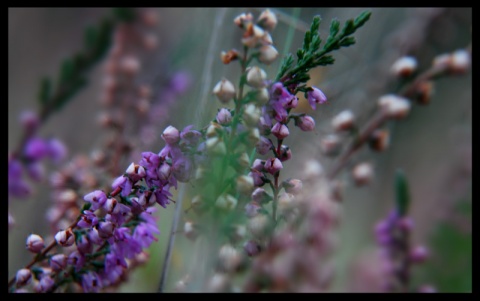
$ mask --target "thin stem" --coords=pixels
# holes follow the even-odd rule
[[[179,192],[177,201],[175,205],[175,209],[173,221],[166,252],[163,266],[162,268],[161,277],[159,285],[158,292],[164,292],[165,284],[171,256],[171,252],[173,248],[179,219],[180,219],[180,215],[182,206],[182,202],[184,195],[185,191],[185,187],[186,186],[182,185]]]

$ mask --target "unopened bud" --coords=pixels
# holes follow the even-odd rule
[[[248,132],[248,137],[249,141],[253,144],[256,144],[260,139],[260,132],[258,128],[254,127],[255,128],[250,128]]]
[[[252,218],[256,216],[260,213],[260,211],[262,208],[259,203],[258,203],[255,201],[251,201],[245,205],[245,213],[248,218]]]
[[[253,240],[248,240],[250,241],[246,241],[243,246],[244,250],[248,256],[252,257],[255,256],[261,252],[261,246],[257,242]]]
[[[227,275],[222,273],[215,273],[209,281],[207,287],[207,291],[212,292],[223,292],[227,290],[229,286],[229,279]]]
[[[245,28],[244,27],[246,23],[251,23],[253,20],[253,15],[250,13],[244,14],[246,13],[242,13],[234,19],[234,23],[241,28]]]
[[[355,120],[353,113],[349,110],[345,110],[336,115],[332,121],[332,127],[333,127],[335,131],[339,132],[340,131],[347,131],[353,128],[354,124],[354,118]]]
[[[222,266],[225,271],[234,271],[240,264],[242,260],[242,254],[235,249],[234,247],[229,244],[225,244],[220,248],[219,253],[219,260]]]
[[[70,229],[66,229],[68,230],[63,230],[56,233],[55,238],[56,242],[61,246],[66,247],[68,247],[74,244],[75,240],[75,236],[72,230]]]
[[[250,160],[248,154],[245,152],[241,154],[238,160],[239,165],[244,168],[248,168],[250,163]],[[258,142],[257,143],[258,145]]]
[[[236,93],[234,85],[229,81],[227,79],[223,79],[217,83],[213,90],[213,94],[215,94],[220,101],[220,102],[224,103],[228,103],[232,98],[234,98]]]
[[[187,221],[184,225],[184,233],[186,237],[192,240],[195,240],[198,236],[199,233],[197,229],[196,230],[196,225],[192,222],[191,221]]]
[[[140,69],[140,62],[136,57],[132,56],[125,56],[120,62],[120,67],[122,70],[124,72],[130,75],[134,75],[137,74]]]
[[[268,102],[269,98],[269,93],[267,88],[262,88],[257,90],[255,96],[257,101],[259,105],[264,105]]]
[[[226,154],[226,146],[224,142],[220,139],[217,137],[212,137],[214,138],[209,138],[206,140],[206,144],[207,150],[213,154],[223,155]]]
[[[21,269],[17,271],[15,281],[16,279],[16,286],[19,287],[26,285],[30,283],[32,279],[32,274],[30,270],[31,269]]]
[[[393,119],[400,119],[405,118],[408,114],[410,110],[411,105],[408,99],[392,94],[381,96],[378,102],[379,106],[386,112],[387,116]]]
[[[229,110],[225,108],[221,108],[218,112],[216,116],[216,119],[219,124],[224,125],[224,126],[229,124],[231,121],[232,120],[232,116]]]
[[[248,23],[246,26],[244,33],[242,37],[242,43],[246,46],[250,48],[257,47],[257,46],[262,39],[265,34],[265,31],[260,27],[252,23]]]
[[[300,116],[299,118],[295,120],[295,125],[299,127],[302,131],[313,131],[313,130],[315,127],[315,121],[311,116],[305,115],[304,116]]]
[[[42,237],[36,234],[33,234],[29,235],[26,241],[26,247],[30,252],[35,253],[40,253],[43,248],[44,248],[44,241]]]
[[[312,159],[305,162],[304,171],[304,175],[306,179],[310,179],[311,180],[315,179],[319,177],[323,174],[323,168],[321,164],[316,160]]]
[[[289,130],[287,126],[279,122],[278,122],[272,127],[271,132],[272,134],[280,140],[282,140],[288,136],[289,134]]]
[[[238,58],[239,54],[237,50],[233,49],[227,52],[223,51],[221,53],[221,59],[224,65],[225,64],[229,64],[231,61],[239,59]]]
[[[416,90],[416,99],[419,104],[424,105],[429,104],[431,100],[432,95],[434,92],[434,85],[433,81],[422,81],[417,85]]]
[[[292,155],[290,147],[284,144],[282,144],[280,149],[279,160],[282,162],[286,161],[290,159],[291,159]]]
[[[369,145],[371,149],[379,152],[383,151],[388,148],[388,147],[390,143],[390,138],[389,131],[384,129],[376,129],[371,135],[369,141]]]
[[[180,139],[180,132],[174,127],[170,125],[164,131],[161,136],[162,138],[167,144],[172,145],[176,144]]]
[[[256,150],[260,155],[264,155],[268,153],[271,150],[272,146],[273,146],[271,141],[267,138],[263,136],[261,136],[259,140],[256,144]]]
[[[273,199],[272,196],[267,193],[265,189],[258,187],[253,191],[251,196],[252,200],[260,204],[265,204],[267,203]]]
[[[279,55],[279,54],[275,47],[271,45],[265,45],[260,48],[260,53],[258,59],[261,62],[267,65],[269,65],[275,61]]]
[[[456,51],[451,55],[450,68],[451,71],[457,74],[462,74],[466,72],[467,72],[470,67],[471,63],[471,60],[469,52],[465,50],[461,49]]]
[[[322,151],[323,154],[327,156],[335,156],[339,154],[341,150],[341,140],[338,135],[334,134],[330,134],[321,139],[320,143],[320,147]]]
[[[247,224],[247,228],[254,237],[260,238],[266,235],[269,231],[271,226],[272,226],[268,216],[264,214],[259,214],[249,219],[249,220]]]
[[[50,266],[53,270],[58,272],[59,271],[63,270],[66,267],[67,263],[67,256],[64,254],[56,254],[50,258]]]
[[[261,112],[259,108],[255,105],[251,103],[245,106],[244,115],[243,113],[243,118],[246,124],[250,126],[255,126],[258,122],[260,118]]]
[[[370,163],[360,163],[355,166],[352,171],[352,175],[355,182],[357,186],[365,185],[369,183],[373,177],[373,169]]]
[[[40,121],[37,114],[31,111],[25,111],[21,113],[20,117],[20,121],[23,127],[28,131],[32,131],[38,128]]]
[[[410,258],[412,262],[417,263],[422,263],[426,261],[428,259],[429,255],[428,249],[423,246],[417,246],[411,251],[410,256]]]
[[[395,61],[391,68],[391,72],[396,76],[403,77],[407,77],[414,73],[415,72],[417,68],[417,61],[414,57],[410,56],[405,56]]]
[[[255,88],[260,88],[265,87],[265,80],[267,79],[267,75],[265,71],[257,66],[252,66],[247,72],[247,84]]]
[[[206,133],[206,137],[209,138],[216,137],[220,134],[218,133],[224,131],[219,123],[211,122],[207,129]]]
[[[254,182],[252,177],[247,175],[243,175],[236,178],[236,187],[238,192],[245,195],[250,195],[254,187]]]
[[[258,19],[257,24],[263,28],[268,31],[271,31],[276,27],[277,23],[277,18],[275,14],[269,9],[265,9],[260,15]]]
[[[237,199],[229,194],[225,194],[218,197],[215,204],[218,208],[225,210],[232,211],[236,206],[238,201],[237,200]]]
[[[284,181],[283,180],[282,185],[287,193],[289,193],[295,195],[299,194],[302,190],[303,185],[301,180],[297,179],[288,179]]]
[[[276,158],[271,158],[266,160],[264,167],[266,171],[273,175],[275,174],[283,168],[283,166],[280,160]]]

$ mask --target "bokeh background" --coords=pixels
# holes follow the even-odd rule
[[[367,187],[356,188],[346,172],[339,176],[346,181],[341,225],[339,229],[339,247],[336,253],[336,273],[332,291],[369,291],[368,287],[358,284],[372,261],[371,254],[375,247],[373,228],[376,222],[387,214],[393,204],[393,177],[397,168],[404,169],[410,184],[412,200],[411,215],[415,222],[414,242],[426,245],[431,250],[431,257],[427,264],[413,270],[414,283],[431,283],[441,292],[468,292],[472,290],[472,189],[471,185],[472,163],[472,77],[470,72],[463,76],[438,79],[434,96],[429,106],[415,108],[407,119],[391,125],[391,149],[379,154],[366,150],[357,153],[352,162],[369,161],[375,166],[375,181]],[[321,87],[330,101],[315,112],[304,109],[315,116],[317,124],[315,133],[292,132],[293,159],[284,166],[292,177],[301,175],[306,159],[318,159],[327,170],[332,161],[322,156],[319,149],[321,137],[331,132],[330,119],[346,107],[353,111],[361,125],[371,116],[379,96],[393,91],[395,82],[388,72],[393,61],[403,55],[417,56],[420,69],[428,68],[436,55],[467,47],[471,42],[472,8],[321,8],[278,8],[272,8],[280,21],[272,35],[275,45],[281,54],[297,51],[314,15],[321,15],[320,35],[326,38],[331,18],[337,18],[342,22],[367,9],[372,11],[371,19],[355,34],[357,45],[334,52],[335,64],[312,71],[311,84]],[[251,12],[257,17],[264,8],[213,8],[156,8],[160,20],[155,30],[160,46],[142,70],[141,79],[154,86],[157,79],[167,73],[183,70],[190,73],[192,81],[187,93],[177,99],[163,122],[181,128],[189,124],[201,126],[214,117],[219,104],[211,94],[212,87],[223,77],[238,81],[239,68],[236,64],[223,65],[220,60],[220,51],[240,47],[241,32],[233,23],[233,18],[243,12]],[[109,12],[109,8],[9,8],[8,39],[8,150],[14,149],[20,137],[18,117],[23,110],[37,108],[37,94],[40,78],[45,75],[54,76],[62,60],[82,46],[84,28]],[[88,154],[105,139],[97,122],[102,75],[98,67],[91,71],[89,84],[61,111],[50,118],[39,133],[44,136],[53,135],[63,140],[70,150],[69,158],[78,153]],[[49,191],[41,184],[36,186],[36,195],[27,201],[9,201],[8,210],[16,218],[16,226],[8,232],[8,278],[32,258],[25,248],[25,238],[32,232],[47,236],[49,230],[45,222],[45,212],[51,201]],[[157,289],[174,207],[159,211],[161,235],[150,251],[151,257],[147,265],[137,269],[128,282],[119,289],[123,292],[153,292]],[[189,242],[179,234],[176,241],[166,288],[171,291],[174,283],[186,271],[184,256],[188,256]],[[278,62],[264,68],[271,77],[277,72]],[[154,153],[163,147],[162,140],[157,138]]]

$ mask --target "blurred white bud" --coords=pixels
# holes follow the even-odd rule
[[[321,149],[323,154],[327,156],[335,156],[339,154],[341,150],[341,140],[339,136],[335,134],[330,134],[321,139],[320,144]]]
[[[333,127],[335,131],[347,131],[353,128],[355,119],[353,113],[349,110],[344,110],[334,117],[332,121],[332,127]]]
[[[265,45],[260,48],[260,53],[258,58],[260,62],[265,63],[263,64],[269,65],[275,61],[279,55],[279,54],[275,47],[271,45]]]
[[[404,56],[395,61],[391,68],[391,72],[396,76],[401,77],[407,77],[414,73],[415,72],[417,68],[417,61],[414,57],[410,56]]]
[[[229,194],[223,194],[217,198],[216,203],[215,202],[216,207],[229,211],[230,211],[234,210],[238,202],[236,198]]]
[[[230,100],[234,98],[236,93],[235,88],[235,86],[230,81],[226,79],[223,79],[217,83],[213,90],[213,94],[215,94],[220,101],[220,102],[225,103],[229,102]]]
[[[372,165],[369,163],[360,163],[355,166],[352,171],[352,176],[357,186],[360,186],[368,184],[372,179],[374,174]]]
[[[277,23],[277,18],[275,14],[269,9],[265,9],[260,15],[257,22],[260,26],[266,30],[271,31],[276,27]]]
[[[408,114],[410,110],[411,105],[409,100],[405,98],[392,94],[381,96],[378,102],[379,106],[386,112],[387,116],[393,119],[400,119],[405,118]]]
[[[250,68],[249,68],[247,72],[247,84],[255,88],[261,88],[266,86],[265,80],[267,79],[267,75],[265,71],[259,67],[258,66],[254,66]]]

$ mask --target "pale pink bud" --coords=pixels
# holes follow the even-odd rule
[[[408,114],[410,110],[411,105],[409,100],[405,98],[393,94],[389,94],[383,96],[379,98],[378,104],[387,115],[389,117],[393,119],[400,119],[405,118]]]
[[[275,14],[269,9],[265,9],[260,15],[258,19],[257,24],[266,30],[271,31],[276,27],[277,23],[277,18]]]
[[[21,113],[20,117],[20,121],[23,127],[29,131],[32,131],[38,128],[40,121],[37,114],[31,111],[25,111]]]
[[[157,171],[157,172],[159,179],[163,180],[167,180],[169,177],[171,173],[171,166],[165,162],[161,164]]]
[[[260,253],[261,249],[261,247],[256,241],[250,240],[248,241],[246,241],[243,246],[244,250],[248,256],[252,257],[255,256]]]
[[[471,63],[471,60],[469,52],[465,50],[461,49],[456,51],[451,55],[450,68],[452,72],[460,74],[467,72],[470,67]]]
[[[373,169],[370,163],[360,163],[355,166],[352,171],[352,175],[355,182],[357,186],[365,185],[369,183],[373,177]]]
[[[260,88],[265,87],[266,83],[265,82],[267,78],[267,75],[265,71],[257,66],[252,66],[247,72],[247,84],[255,88]]]
[[[196,230],[196,225],[192,222],[191,221],[187,221],[184,225],[184,233],[186,237],[193,240],[197,237],[199,233],[197,229]]]
[[[277,122],[272,128],[270,132],[280,140],[282,140],[288,136],[289,134],[289,130],[287,126],[281,123]]]
[[[131,56],[125,56],[120,62],[120,67],[122,70],[124,72],[130,75],[135,75],[140,69],[140,62],[137,57]]]
[[[75,240],[75,238],[74,234],[71,229],[66,229],[68,230],[63,230],[56,233],[55,238],[56,242],[61,246],[66,247],[68,247],[74,244]]]
[[[225,108],[221,108],[218,112],[216,116],[216,119],[219,124],[224,125],[224,126],[229,124],[231,122],[232,118],[231,112],[227,109]]]
[[[229,271],[234,271],[240,264],[242,260],[242,254],[235,249],[234,247],[229,244],[225,244],[220,248],[218,257],[221,264],[224,270]]]
[[[253,191],[251,196],[252,200],[260,204],[265,204],[272,200],[273,199],[271,195],[267,193],[265,189],[258,187]]]
[[[218,208],[226,210],[231,211],[236,207],[238,201],[237,200],[237,199],[229,194],[225,194],[218,197],[215,204]]]
[[[174,127],[170,125],[164,131],[161,136],[162,138],[167,144],[172,145],[176,144],[180,139],[180,132]]]
[[[266,161],[264,167],[266,171],[273,175],[275,174],[283,168],[283,166],[280,160],[276,158],[271,158],[267,160]]]
[[[26,241],[26,246],[29,251],[33,253],[39,253],[44,247],[44,241],[42,237],[36,234],[32,234],[30,235],[29,235]]]
[[[298,118],[296,125],[303,131],[313,131],[313,130],[315,127],[315,120],[310,116],[306,115]]]
[[[269,65],[275,61],[279,55],[279,54],[275,47],[271,45],[265,45],[260,48],[260,53],[258,59],[261,62],[267,65]]]
[[[410,56],[406,56],[400,58],[394,62],[391,68],[391,71],[393,75],[401,77],[407,77],[414,73],[415,72],[417,68],[417,61],[414,57]]]
[[[245,213],[247,217],[251,218],[259,214],[259,211],[263,208],[255,201],[251,201],[245,205]]]
[[[327,156],[334,156],[339,154],[341,149],[341,141],[339,137],[334,134],[330,134],[326,136],[320,141],[320,146],[323,154]]]
[[[268,153],[272,147],[273,146],[271,141],[267,138],[263,136],[261,136],[259,140],[256,144],[256,150],[260,155],[264,155]]]
[[[28,269],[21,269],[17,271],[15,281],[16,279],[16,286],[19,287],[26,285],[30,283],[32,279],[32,274],[30,270]]]
[[[235,87],[231,82],[226,79],[223,79],[217,83],[213,90],[213,94],[215,94],[220,101],[220,102],[225,103],[229,102],[232,98],[234,98],[236,93],[235,88]]]
[[[415,247],[414,247],[410,254],[410,258],[412,262],[417,263],[421,263],[425,262],[428,258],[429,257],[429,253],[427,248],[423,246],[417,246]]]
[[[65,254],[56,254],[50,258],[50,266],[54,271],[58,271],[57,272],[62,270],[66,267],[67,263],[67,258]]]
[[[290,193],[295,195],[300,193],[302,189],[303,185],[301,180],[297,179],[287,179],[289,180],[285,180],[282,184],[284,188],[287,193]]]
[[[354,117],[353,113],[349,110],[345,110],[336,115],[332,121],[332,127],[333,127],[335,131],[346,131],[352,129],[354,125]]]
[[[234,23],[241,28],[244,28],[244,25],[253,21],[253,15],[250,13],[245,14],[245,12],[234,18]]]
[[[252,191],[254,187],[254,181],[252,177],[247,175],[243,175],[236,178],[236,185],[237,191],[241,193],[242,194],[249,195]]]

